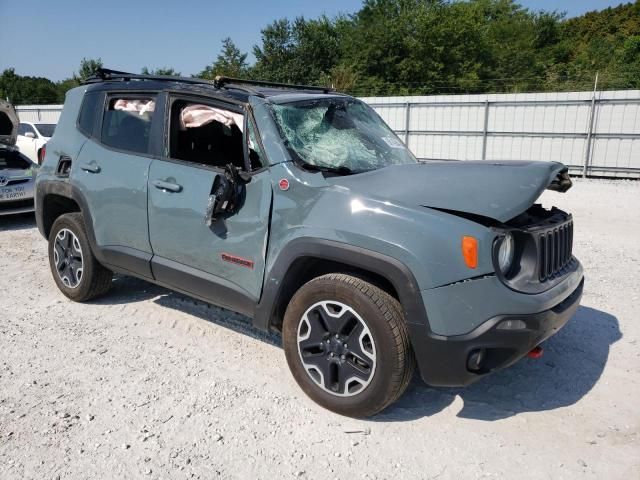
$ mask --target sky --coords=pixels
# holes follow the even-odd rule
[[[358,10],[363,0],[172,0],[118,0],[102,1],[80,0],[0,0],[0,71],[12,66],[19,75],[42,76],[58,81],[71,76],[78,69],[81,58],[101,58],[105,67],[138,73],[142,67],[173,67],[184,75],[196,73],[215,60],[220,50],[221,40],[229,36],[243,52],[250,53],[249,60],[253,62],[252,47],[260,42],[260,30],[275,19],[301,16],[312,18],[325,14],[331,17],[341,13],[349,14]],[[554,10],[566,12],[569,17],[619,4],[625,2],[604,0],[520,0],[521,4],[532,10]]]

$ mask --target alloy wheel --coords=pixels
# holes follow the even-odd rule
[[[71,230],[64,228],[58,232],[55,239],[53,252],[55,268],[60,279],[65,286],[69,288],[74,289],[78,287],[82,279],[83,271],[83,258],[82,249],[78,238]]]
[[[303,315],[298,326],[297,339],[299,356],[307,374],[320,388],[333,395],[345,397],[356,395],[364,390],[372,380],[376,367],[376,346],[372,335],[365,322],[352,307],[338,301],[322,301],[311,306]]]

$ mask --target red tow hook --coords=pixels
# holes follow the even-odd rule
[[[538,359],[542,357],[544,352],[544,350],[541,346],[537,346],[531,350],[527,355],[529,358],[534,359]]]

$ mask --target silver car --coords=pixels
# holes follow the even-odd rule
[[[13,106],[5,101],[0,100],[0,215],[16,214],[34,211],[34,186],[37,169],[37,165],[19,151],[15,145],[17,136],[18,119]]]

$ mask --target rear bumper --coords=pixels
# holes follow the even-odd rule
[[[568,296],[551,308],[538,313],[528,314],[508,314],[495,316],[486,321],[469,333],[463,335],[447,336],[428,334],[416,349],[414,340],[414,351],[422,378],[428,384],[434,386],[463,386],[471,384],[491,372],[513,364],[542,342],[559,331],[575,313],[580,303],[582,295],[584,280],[581,276],[578,286]],[[506,330],[498,328],[505,320],[521,320],[526,327],[518,330]],[[470,356],[479,351],[483,352],[483,360],[471,369],[468,365]],[[415,330],[411,332],[414,338]]]

